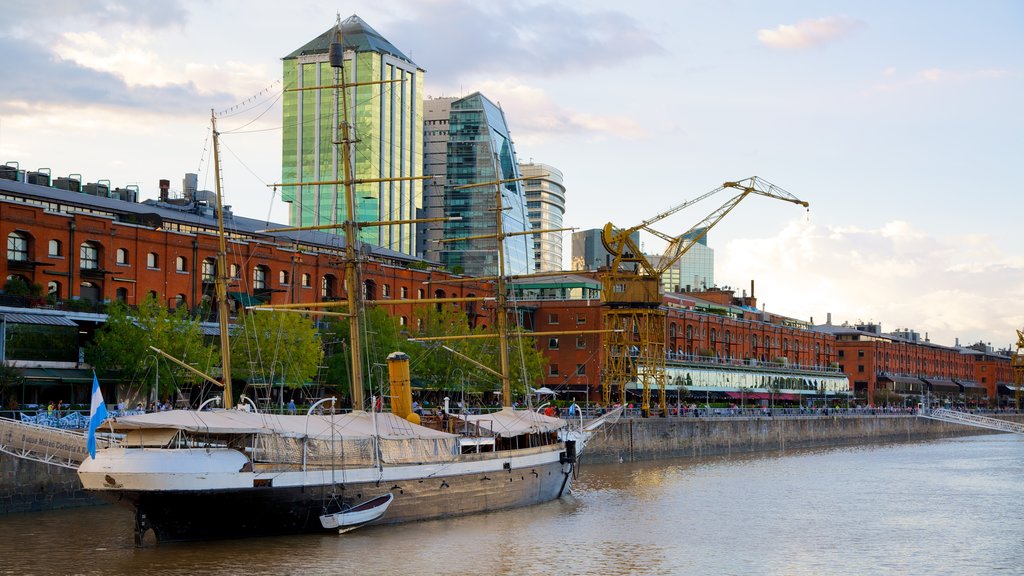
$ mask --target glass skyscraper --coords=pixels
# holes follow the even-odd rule
[[[529,180],[524,181],[528,217],[534,230],[550,230],[562,228],[565,209],[565,189],[562,172],[550,165],[530,163],[519,165],[520,173]],[[559,271],[563,270],[562,232],[534,233],[533,240],[534,266],[536,271],[541,272]]]
[[[357,16],[351,16],[341,23],[345,78],[347,84],[386,81],[394,82],[368,84],[347,88],[348,117],[353,139],[352,173],[357,180],[389,179],[422,175],[423,99],[423,70]],[[332,26],[329,30],[282,59],[285,91],[283,99],[282,177],[284,183],[311,182],[322,184],[283,187],[282,199],[290,204],[290,225],[295,226],[336,224],[347,218],[342,184],[323,184],[344,179],[340,150],[334,143],[339,140],[340,98],[330,86],[338,85],[340,78],[328,62],[329,45],[334,41],[336,28]],[[355,186],[356,218],[360,221],[413,219],[422,203],[422,182],[417,180],[392,180],[385,182],[360,183]],[[413,223],[363,228],[360,238],[364,241],[414,256],[416,248],[416,228]],[[295,91],[319,86],[328,88]]]
[[[502,110],[479,92],[451,102],[448,130],[447,184],[444,194],[444,216],[462,218],[444,223],[444,235],[446,239],[492,234],[496,231],[495,187],[491,185],[459,189],[460,186],[518,178],[519,174],[514,148]],[[440,260],[453,272],[479,276],[493,275],[498,272],[496,242],[491,237],[444,243]],[[528,220],[522,182],[516,181],[501,184],[503,232],[527,232],[533,228]],[[504,242],[505,270],[506,274],[528,274],[534,271],[532,233],[507,237]]]

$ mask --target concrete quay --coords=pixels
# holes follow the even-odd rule
[[[697,457],[773,451],[802,448],[833,447],[887,442],[910,441],[995,433],[989,430],[927,419],[908,414],[879,414],[802,416],[720,416],[704,417],[624,418],[611,425],[606,425],[588,445],[583,457],[583,463],[610,463],[685,457]],[[1024,415],[1004,415],[996,417],[1015,422],[1024,422]]]

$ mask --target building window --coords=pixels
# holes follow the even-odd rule
[[[301,286],[304,288],[311,288],[311,278],[310,274],[306,273],[301,273]]]
[[[858,373],[863,373],[865,369],[864,365],[858,365]]]
[[[586,349],[586,337],[582,336],[576,336],[576,350],[582,350]]]
[[[184,307],[186,303],[186,298],[184,294],[179,294],[175,296],[174,304],[174,308],[176,309]]]
[[[549,313],[548,318],[548,323],[554,325],[560,324],[559,323],[559,317],[557,313]]]
[[[845,355],[845,351],[844,349],[840,349],[839,351],[838,349],[838,357],[843,358]]]
[[[404,326],[408,325],[407,324],[407,317],[405,316],[401,316],[399,320],[399,325]]]
[[[202,261],[201,273],[203,282],[211,283],[215,281],[216,275],[216,260],[212,258],[207,258]]]
[[[575,374],[578,376],[581,376],[586,374],[586,365],[584,364],[579,364],[576,366],[576,370]]]
[[[230,264],[230,273],[229,275],[231,279],[239,279],[239,275],[240,269],[237,264]]]
[[[586,315],[584,314],[577,314],[576,317],[576,324],[578,325],[582,325],[586,323]]]
[[[253,289],[266,289],[266,268],[258,265],[253,270]]]
[[[118,248],[115,253],[115,261],[117,265],[125,266],[129,264],[128,257],[128,251],[123,248]]]
[[[858,358],[863,358],[865,354],[863,350],[858,350]]]
[[[62,248],[62,244],[60,240],[54,240],[56,239],[48,241],[48,255],[51,257],[63,257]]]
[[[334,275],[327,274],[322,278],[321,289],[321,296],[324,298],[335,298],[337,289],[336,281]]]
[[[425,292],[424,289],[418,289],[417,292],[417,299],[423,299],[424,297]]]
[[[29,260],[28,249],[28,238],[24,234],[17,232],[11,232],[8,237],[7,257],[9,261],[13,261],[24,262]]]
[[[284,285],[288,285],[289,283],[289,276],[287,271],[283,270],[279,272],[279,284]]]
[[[549,338],[549,343],[548,348],[551,350],[555,350],[559,349],[559,341],[557,337],[551,337],[553,338]]]
[[[390,287],[390,285],[386,283],[382,285],[382,297],[385,298],[390,298],[391,294]]]
[[[95,270],[99,268],[99,254],[97,246],[91,242],[85,242],[80,245],[80,268],[84,270]]]
[[[408,293],[409,295],[408,287],[404,286],[403,285],[400,289],[400,295],[401,299],[408,299]]]
[[[548,374],[551,376],[557,376],[559,375],[559,371],[558,366],[557,364],[549,364],[548,370]]]
[[[127,303],[128,292],[127,288],[123,287],[116,288],[116,300],[122,303]]]
[[[147,268],[154,269],[158,269],[159,265],[159,260],[158,255],[154,252],[149,252],[147,255]]]
[[[47,284],[47,296],[55,299],[60,297],[61,285],[58,281],[49,281]]]
[[[182,256],[177,256],[175,262],[175,267],[177,272],[183,273],[187,271],[187,259]]]

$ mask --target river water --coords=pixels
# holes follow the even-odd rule
[[[344,535],[326,534],[133,547],[132,514],[112,506],[0,517],[0,574],[250,574],[445,574],[449,575],[596,574],[764,574],[768,575],[955,574],[1024,574],[1024,513],[1024,436],[990,435],[916,443],[871,445],[861,447],[611,465],[584,465],[572,496],[535,507],[448,520],[366,528]]]

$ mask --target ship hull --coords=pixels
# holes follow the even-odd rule
[[[131,453],[122,453],[121,472],[110,470],[118,467],[117,461],[100,474],[98,465],[80,472],[85,487],[101,497],[136,508],[137,542],[151,528],[160,542],[316,532],[325,532],[318,517],[343,504],[354,505],[388,493],[395,495],[391,507],[375,524],[386,524],[443,518],[532,505],[553,500],[568,492],[571,486],[573,470],[563,451],[554,446],[531,450],[523,456],[510,453],[482,454],[443,464],[401,466],[364,470],[271,473],[267,471],[207,476],[202,482],[186,483],[197,475],[187,472],[179,475],[180,484],[147,486],[146,472],[138,472],[132,477],[123,472],[125,462],[131,462]],[[124,479],[124,486],[116,478]]]

